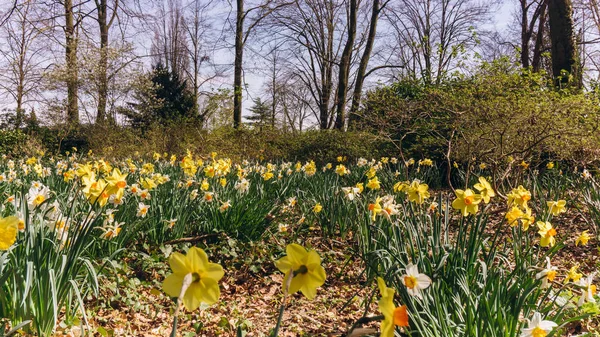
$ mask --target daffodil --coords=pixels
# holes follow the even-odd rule
[[[507,195],[508,199],[507,203],[509,207],[516,205],[521,207],[524,209],[529,209],[527,204],[530,199],[531,201],[531,193],[521,185],[519,185],[518,188],[514,189]]]
[[[540,241],[540,245],[543,247],[552,247],[555,245],[555,241],[556,231],[553,227],[551,223],[549,222],[538,221],[536,224],[537,224],[539,230],[538,233],[541,236]]]
[[[0,250],[7,250],[15,243],[18,231],[19,217],[11,216],[0,219]]]
[[[378,197],[375,202],[368,205],[368,208],[371,213],[372,213],[371,216],[372,221],[375,221],[378,214],[382,212],[383,210],[380,203],[381,202],[381,198]]]
[[[547,204],[548,207],[550,212],[553,216],[557,216],[562,213],[566,212],[566,207],[565,209],[566,201],[564,200],[559,200],[557,201],[548,201]]]
[[[486,204],[490,202],[490,199],[496,195],[490,183],[483,177],[479,177],[478,179],[479,183],[475,184],[474,187],[477,191],[478,190],[483,200]]]
[[[316,203],[314,207],[313,208],[313,212],[316,214],[320,213],[323,207],[322,206],[320,203]]]
[[[149,206],[144,204],[145,203],[141,202],[138,205],[138,209],[136,215],[138,217],[144,217],[146,216],[149,209]]]
[[[402,283],[406,286],[408,294],[415,296],[419,298],[422,298],[421,290],[428,288],[431,284],[431,279],[426,275],[418,272],[418,267],[413,264],[409,264],[406,268],[406,273],[402,277]]]
[[[409,186],[409,183],[406,181],[401,181],[396,183],[395,183],[393,187],[393,191],[397,193],[406,191]]]
[[[582,288],[582,294],[578,302],[578,306],[582,305],[586,302],[590,302],[594,303],[596,302],[594,297],[597,291],[597,287],[593,283],[594,274],[592,272],[587,278],[583,278],[579,280],[579,284]]]
[[[430,192],[429,194],[428,188],[429,188],[427,184],[422,184],[416,180],[411,183],[411,185],[406,189],[409,202],[410,201],[419,204],[423,204],[425,200],[430,197]]]
[[[452,202],[452,207],[455,209],[460,210],[463,216],[467,216],[470,214],[475,215],[478,210],[478,205],[482,199],[481,195],[475,193],[470,189],[462,190],[458,188],[455,192],[457,198]]]
[[[366,187],[372,190],[376,190],[380,189],[380,183],[377,176],[376,178],[376,176],[371,179],[369,179],[366,185]]]
[[[577,282],[581,279],[583,275],[582,274],[577,272],[578,266],[579,265],[573,265],[569,270],[569,271],[566,276],[564,282],[565,284],[569,282],[570,281]]]
[[[528,230],[529,226],[535,222],[535,218],[531,214],[531,209],[526,209],[525,213],[517,206],[513,206],[510,211],[506,214],[505,218],[506,218],[510,226],[514,227],[519,225],[519,222],[522,226],[523,230]]]
[[[586,230],[582,232],[576,240],[576,246],[580,245],[578,244],[586,245],[590,239],[589,231],[587,230]]]
[[[192,311],[197,309],[201,303],[212,304],[216,302],[220,295],[220,290],[217,282],[224,276],[223,268],[218,264],[209,262],[206,254],[202,249],[192,246],[186,255],[176,252],[171,254],[169,258],[169,263],[173,273],[166,277],[163,283],[163,289],[170,297],[179,297],[181,293],[183,282],[186,275],[191,274],[192,280],[183,297],[183,303],[186,309]]]
[[[546,268],[536,274],[536,279],[541,279],[542,281],[542,288],[546,288],[550,286],[551,283],[555,278],[557,274],[557,267],[551,265],[550,258],[546,256]]]
[[[386,286],[385,282],[382,278],[378,277],[377,280],[381,297],[378,303],[379,311],[383,314],[384,318],[381,324],[381,331],[380,336],[385,337],[393,337],[395,326],[406,327],[408,326],[408,315],[406,306],[396,307],[393,301],[395,290]]]
[[[335,171],[339,176],[343,176],[349,173],[348,169],[342,164],[338,164],[340,165],[337,165]]]
[[[301,291],[307,298],[312,300],[316,295],[316,289],[324,284],[326,277],[325,271],[321,264],[321,259],[316,251],[312,250],[308,251],[303,247],[297,244],[289,244],[286,248],[287,255],[276,261],[276,267],[285,274],[284,281],[291,277],[289,285],[288,293],[292,294]]]
[[[114,168],[112,172],[111,176],[106,177],[105,179],[108,185],[107,190],[108,194],[120,194],[120,197],[122,197],[123,192],[127,185],[126,178],[128,174],[122,174],[118,168]]]
[[[557,325],[556,323],[548,320],[543,320],[539,312],[534,312],[532,319],[528,321],[528,328],[523,328],[521,333],[521,337],[544,337],[548,335],[548,333],[552,331]]]

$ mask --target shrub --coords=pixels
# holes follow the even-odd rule
[[[359,119],[358,128],[385,134],[405,150],[413,155],[423,152],[438,158],[450,153],[450,159],[460,161],[470,161],[474,158],[484,161],[494,169],[505,164],[510,157],[527,160],[545,157],[581,161],[591,161],[598,160],[597,150],[600,146],[600,139],[596,133],[600,120],[597,97],[586,93],[555,90],[551,85],[550,78],[542,74],[534,73],[513,67],[510,63],[500,61],[495,63],[482,65],[474,76],[452,80],[437,86],[427,86],[411,82],[401,82],[375,89],[367,95],[364,109]]]

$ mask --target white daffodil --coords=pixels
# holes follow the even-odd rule
[[[557,274],[556,269],[557,271],[557,267],[551,265],[550,258],[546,256],[547,265],[546,263],[546,268],[536,274],[536,279],[541,279],[542,281],[542,286],[543,288],[547,288],[551,283],[553,281]]]
[[[521,333],[521,337],[544,337],[558,325],[554,322],[546,320],[542,320],[541,314],[538,312],[534,312],[532,319],[528,321],[528,328],[523,328]]]
[[[409,294],[418,298],[422,298],[421,291],[427,288],[431,285],[431,280],[428,276],[424,274],[420,274],[416,265],[409,264],[406,269],[406,274],[402,276],[402,282],[406,287]]]
[[[594,273],[592,273],[586,278],[581,278],[579,282],[579,286],[583,287],[582,292],[582,294],[578,302],[578,306],[582,305],[586,302],[596,302],[594,296],[595,295],[597,290],[596,285],[593,284]]]

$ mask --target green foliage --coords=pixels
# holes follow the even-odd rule
[[[550,156],[555,158],[577,160],[597,160],[596,149],[600,148],[600,139],[597,132],[600,120],[597,96],[588,94],[554,89],[551,84],[551,79],[542,74],[520,69],[503,60],[488,64],[483,64],[473,76],[449,80],[437,86],[429,86],[413,82],[401,82],[378,88],[368,93],[358,127],[384,134],[412,154],[423,152],[434,158],[444,158],[449,152],[451,160],[468,161],[474,157],[491,165],[493,170],[499,170],[510,155],[517,160]]]
[[[120,111],[126,116],[133,127],[139,129],[146,130],[152,123],[164,123],[183,120],[194,117],[197,113],[194,97],[187,87],[186,80],[180,79],[178,74],[169,70],[159,63],[154,68],[151,74],[149,74],[149,82],[144,85],[138,87],[138,90],[134,93],[134,97],[137,103],[130,103],[130,108]]]
[[[274,123],[271,112],[271,108],[264,102],[263,102],[260,97],[253,100],[254,105],[249,109],[251,114],[252,115],[244,117],[250,122],[251,126],[252,125],[256,128],[262,129],[264,127],[272,125]]]
[[[18,130],[0,130],[0,154],[9,155],[18,155],[22,154],[25,150],[26,143],[27,137],[22,131]]]

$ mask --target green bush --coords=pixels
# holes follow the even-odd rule
[[[7,155],[17,155],[23,153],[28,137],[24,133],[19,130],[0,130],[0,154]]]
[[[557,90],[551,86],[551,78],[539,73],[526,72],[504,60],[491,64],[483,64],[473,76],[455,79],[437,86],[428,86],[412,82],[401,82],[375,89],[367,94],[364,109],[358,119],[357,128],[386,135],[391,140],[402,146],[403,150],[414,156],[424,153],[438,159],[445,157],[449,152],[451,161],[485,161],[493,169],[506,163],[509,158],[527,161],[544,158],[573,160],[578,162],[598,160],[597,150],[600,146],[600,139],[597,132],[600,120],[598,96],[585,93]]]

